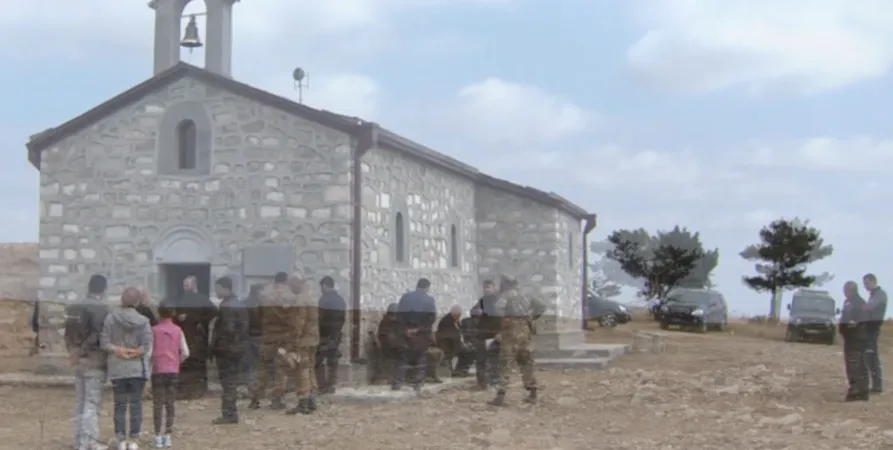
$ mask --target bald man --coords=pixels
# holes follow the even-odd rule
[[[443,360],[449,367],[453,377],[467,376],[470,366],[473,361],[473,354],[470,346],[463,335],[460,324],[463,311],[460,305],[454,305],[451,309],[449,313],[442,317],[438,323],[436,335],[436,346],[443,351]],[[453,364],[453,359],[457,359],[455,367]]]

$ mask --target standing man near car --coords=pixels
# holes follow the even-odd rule
[[[847,281],[843,288],[845,300],[838,328],[844,342],[844,352],[845,372],[848,380],[849,388],[846,395],[845,401],[860,401],[868,400],[870,395],[866,351],[868,347],[868,312],[864,310],[865,300],[859,295],[858,286],[855,281]]]
[[[876,393],[883,392],[882,365],[879,359],[878,346],[878,338],[885,318],[887,303],[887,295],[883,289],[878,285],[877,277],[873,274],[869,273],[863,277],[863,285],[869,293],[868,303],[862,308],[869,314],[868,323],[868,339],[866,353],[866,359],[869,371],[871,383],[871,392]]]

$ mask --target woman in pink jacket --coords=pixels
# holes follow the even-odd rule
[[[173,323],[174,310],[163,301],[158,310],[160,319],[159,323],[152,327],[153,338],[152,369],[153,412],[155,435],[155,448],[172,447],[171,434],[174,423],[177,379],[180,369],[180,363],[188,358],[189,352],[185,337],[180,327]],[[162,419],[166,419],[162,427]]]

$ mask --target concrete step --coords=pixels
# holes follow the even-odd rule
[[[547,369],[584,369],[599,370],[607,368],[614,358],[612,357],[587,357],[585,358],[577,357],[571,358],[538,358],[535,366]]]
[[[556,358],[560,359],[569,358],[614,358],[628,353],[631,349],[631,345],[627,344],[604,343],[598,344],[580,344],[573,346],[569,346],[562,348],[551,348],[541,349],[535,346],[535,354],[538,360],[545,358]]]
[[[586,343],[586,338],[584,330],[566,330],[566,331],[543,333],[539,333],[533,336],[533,341],[535,348],[544,350],[559,349],[579,346]]]

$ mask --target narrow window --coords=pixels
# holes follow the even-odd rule
[[[457,230],[456,225],[451,225],[450,230],[450,266],[454,268],[458,267],[459,265],[458,257],[459,253],[458,248],[458,241]]]
[[[405,234],[403,214],[398,212],[395,219],[395,228],[394,232],[395,238],[395,253],[396,261],[401,263],[405,261]]]
[[[184,120],[177,126],[178,148],[178,168],[182,170],[191,170],[196,168],[196,124],[191,120]]]

